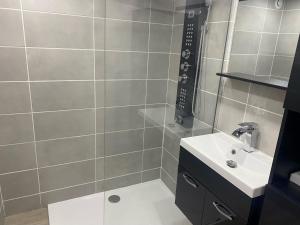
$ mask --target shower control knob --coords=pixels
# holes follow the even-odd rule
[[[179,76],[179,82],[183,82],[181,83],[186,84],[188,80],[188,76],[186,74],[182,74],[184,75]]]
[[[187,72],[187,71],[190,69],[188,68],[192,66],[187,62],[183,62],[185,63],[181,64],[181,70],[184,70],[182,71]]]
[[[189,58],[191,54],[190,50],[189,49],[185,49],[187,50],[182,51],[182,57],[187,60]]]

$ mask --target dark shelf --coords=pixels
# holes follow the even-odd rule
[[[253,83],[266,86],[284,90],[286,90],[288,86],[288,81],[284,80],[256,76],[251,75],[247,74],[239,73],[217,73],[218,76],[225,77],[242,81]]]

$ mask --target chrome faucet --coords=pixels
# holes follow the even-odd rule
[[[246,122],[239,124],[240,128],[237,129],[231,134],[235,137],[239,139],[244,143],[247,145],[243,148],[241,148],[245,151],[250,153],[255,151],[256,146],[257,148],[258,134],[259,136],[258,128],[258,124],[253,122]]]

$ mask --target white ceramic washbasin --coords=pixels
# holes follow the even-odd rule
[[[250,197],[253,198],[260,196],[264,193],[264,189],[268,181],[271,169],[273,158],[258,150],[252,153],[248,153],[242,150],[244,144],[237,139],[221,132],[217,133],[186,138],[181,139],[181,146],[192,154],[212,169],[234,185]],[[229,160],[234,160],[237,164],[237,168],[231,168],[225,163]],[[236,154],[232,154],[233,148],[236,152]]]

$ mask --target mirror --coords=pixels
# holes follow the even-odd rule
[[[246,74],[256,79],[265,80],[272,79],[288,81],[290,76],[300,32],[300,1],[298,0],[234,0],[235,2],[233,9],[228,37],[227,52],[228,68],[226,72],[233,74]]]

